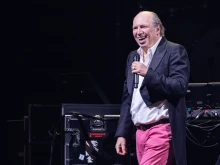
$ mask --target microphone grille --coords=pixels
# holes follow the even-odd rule
[[[140,56],[141,55],[138,54],[134,55],[133,59],[135,60],[133,61],[140,61]]]

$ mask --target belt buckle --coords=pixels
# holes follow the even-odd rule
[[[140,125],[139,128],[140,130],[144,130],[144,126],[142,125]]]
[[[147,130],[147,125],[140,125],[140,130],[144,131]]]

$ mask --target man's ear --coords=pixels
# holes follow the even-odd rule
[[[158,27],[155,29],[158,31],[161,29]]]

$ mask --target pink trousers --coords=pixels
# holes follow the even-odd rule
[[[144,131],[138,129],[136,132],[136,152],[139,165],[172,165],[173,162],[174,164],[174,158],[171,141],[172,138],[171,133],[170,125],[171,124],[168,123],[164,124],[159,124],[152,127]]]

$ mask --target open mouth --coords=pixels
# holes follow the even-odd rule
[[[139,44],[144,44],[146,40],[144,40],[148,37],[146,36],[138,36],[137,38],[139,42]]]
[[[139,42],[140,41],[143,41],[146,37],[145,36],[142,36],[138,37]]]

